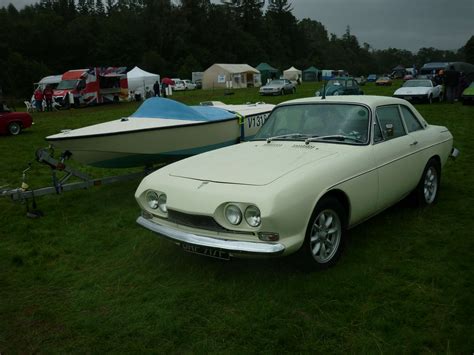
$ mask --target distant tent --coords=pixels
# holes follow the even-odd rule
[[[401,78],[405,75],[407,71],[406,70],[402,65],[395,66],[392,70],[391,76],[394,78]]]
[[[215,63],[203,72],[202,87],[204,89],[215,89],[219,88],[224,89],[231,85],[230,87],[234,89],[252,87],[259,87],[261,84],[260,72],[256,69],[247,64],[227,64]]]
[[[289,80],[296,81],[299,79],[297,78],[301,78],[302,72],[301,70],[297,69],[293,66],[283,72],[283,74],[284,78]]]
[[[130,93],[139,94],[144,98],[146,91],[153,91],[153,86],[156,81],[160,82],[160,75],[148,72],[143,70],[136,66],[127,73],[128,87]]]
[[[318,69],[313,66],[310,67],[303,71],[303,75],[302,80],[305,81],[318,81],[318,79],[319,69]]]
[[[273,67],[266,63],[261,62],[256,68],[256,69],[260,71],[261,75],[261,83],[266,84],[268,79],[270,79],[279,78],[281,74],[280,70],[277,69]]]

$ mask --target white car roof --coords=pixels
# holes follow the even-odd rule
[[[369,106],[374,107],[382,105],[399,104],[409,104],[406,100],[385,96],[359,95],[343,95],[339,96],[328,96],[324,99],[321,97],[313,97],[291,100],[280,103],[278,106],[287,104],[300,103],[343,103],[364,104]]]

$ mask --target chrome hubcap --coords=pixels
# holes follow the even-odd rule
[[[315,219],[311,230],[310,241],[310,246],[313,257],[318,263],[325,263],[332,259],[336,253],[340,242],[342,229],[339,217],[333,210],[322,210],[319,215]]]
[[[10,129],[10,133],[13,135],[15,135],[19,133],[19,126],[15,124],[11,126]]]
[[[436,170],[435,168],[431,166],[427,171],[425,176],[424,183],[424,195],[425,201],[429,204],[433,202],[436,196],[437,192],[438,184],[438,180]]]

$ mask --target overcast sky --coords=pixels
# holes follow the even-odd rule
[[[351,33],[357,37],[361,45],[365,42],[370,44],[374,49],[385,49],[391,47],[410,50],[414,52],[423,47],[433,47],[439,49],[456,50],[463,46],[474,33],[474,0],[293,0],[294,15],[299,19],[310,18],[321,22],[329,32],[341,36],[345,31],[347,26],[350,26]],[[5,6],[11,2],[18,8],[22,8],[26,4],[36,3],[36,0],[0,0],[0,6]]]

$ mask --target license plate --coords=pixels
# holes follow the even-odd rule
[[[194,245],[185,243],[181,243],[181,245],[184,251],[192,253],[206,256],[219,259],[222,260],[230,260],[230,256],[228,252],[220,249],[213,248]]]

